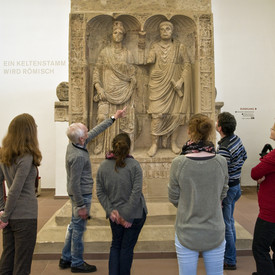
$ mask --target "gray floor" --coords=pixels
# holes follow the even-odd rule
[[[152,259],[149,258],[145,259],[134,259],[131,275],[174,275],[178,274],[177,261],[175,258],[166,258]],[[244,189],[243,195],[236,205],[235,214],[236,220],[248,231],[253,234],[254,225],[258,212],[258,208],[256,190],[254,189]],[[54,195],[53,191],[47,190],[43,190],[38,200],[39,204],[39,213],[38,228],[40,229],[55,212],[58,209],[63,206],[67,199],[54,199]],[[37,275],[41,274],[46,275],[57,274],[55,275],[64,274],[71,274],[70,269],[64,270],[60,270],[58,267],[58,258],[56,257],[42,260],[35,256],[34,257],[31,275]],[[236,271],[225,271],[224,274],[229,274],[244,275],[251,274],[255,269],[255,263],[253,258],[249,252],[244,257],[240,251],[239,253]],[[108,274],[108,261],[95,259],[88,257],[87,263],[96,265],[98,270],[95,274],[99,275]],[[199,258],[198,275],[206,274],[204,270],[203,259]],[[2,248],[2,238],[1,241],[1,246]]]

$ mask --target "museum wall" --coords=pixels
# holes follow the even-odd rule
[[[62,81],[68,81],[68,44],[70,1],[66,0],[49,0],[45,1],[39,0],[14,0],[8,1],[0,0],[0,7],[1,12],[0,23],[0,117],[0,138],[1,142],[7,131],[8,126],[13,117],[24,112],[30,113],[35,119],[38,126],[38,135],[43,158],[41,167],[39,168],[42,182],[42,188],[55,188],[56,160],[56,127],[60,127],[54,121],[54,102],[58,100],[56,94],[56,87]],[[64,131],[60,135],[61,143],[68,143],[65,137]]]
[[[251,167],[255,166],[258,162],[260,152],[265,143],[270,143],[275,148],[275,143],[269,139],[270,133],[270,129],[273,125],[275,121],[275,90],[274,86],[275,72],[275,38],[274,34],[275,24],[275,0],[212,0],[212,11],[214,15],[215,71],[215,78],[217,93],[217,97],[216,101],[224,101],[224,106],[221,111],[228,111],[235,114],[238,123],[236,132],[242,139],[248,153],[248,158],[243,167],[242,180],[242,185],[255,185],[250,176]]]
[[[28,112],[35,117],[38,128],[38,133],[43,159],[40,169],[42,188],[56,188],[56,196],[66,195],[66,176],[64,166],[64,158],[67,141],[65,133],[67,122],[54,122],[54,103],[58,100],[56,94],[56,86],[63,81],[68,81],[68,41],[70,2],[66,0],[50,0],[46,1],[38,0],[16,0],[8,1],[0,0],[1,15],[0,20],[0,111],[0,139],[2,140],[13,117],[24,112]],[[275,146],[269,138],[270,129],[275,121],[275,110],[274,106],[275,98],[274,84],[275,74],[275,0],[212,0],[212,7],[214,22],[215,78],[217,93],[216,101],[225,102],[222,111],[228,111],[235,114],[238,124],[236,133],[241,137],[248,152],[248,159],[243,167],[242,185],[256,185],[250,178],[250,168],[257,164],[260,151],[265,143],[270,143]]]

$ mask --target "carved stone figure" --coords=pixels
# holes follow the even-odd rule
[[[178,127],[188,121],[192,110],[192,93],[191,64],[185,46],[179,42],[172,39],[173,29],[173,24],[168,21],[164,21],[159,26],[160,36],[161,40],[153,44],[150,49],[147,62],[153,64],[150,71],[149,86],[149,104],[148,113],[151,114],[151,133],[152,143],[147,155],[151,157],[155,155],[158,149],[159,138],[162,137],[162,147],[166,149],[168,139],[171,135],[171,150],[177,154],[181,151],[177,144]]]
[[[62,101],[68,101],[69,99],[69,83],[67,82],[62,82],[57,86],[56,90],[56,94],[59,100]]]
[[[125,29],[122,22],[116,20],[113,24],[112,42],[111,45],[104,48],[100,53],[97,60],[93,75],[94,86],[95,86],[97,92],[93,100],[98,103],[98,109],[97,122],[99,123],[110,116],[117,110],[127,106],[127,117],[124,118],[117,122],[98,137],[94,151],[95,155],[112,148],[111,147],[111,142],[116,135],[121,132],[125,132],[132,136],[134,132],[135,113],[133,99],[132,95],[135,90],[136,84],[134,60],[132,54],[122,44],[125,34]]]

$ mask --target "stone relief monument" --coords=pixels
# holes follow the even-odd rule
[[[114,113],[116,109],[127,106],[127,118],[116,122],[101,136],[92,143],[89,149],[94,180],[99,164],[103,161],[105,151],[109,149],[111,138],[119,132],[128,132],[133,142],[132,154],[141,164],[143,171],[143,189],[148,209],[148,215],[134,253],[159,253],[162,258],[164,252],[175,253],[174,239],[175,235],[174,225],[176,213],[176,208],[168,202],[167,187],[171,162],[187,139],[186,126],[191,115],[200,112],[210,116],[213,120],[223,104],[215,102],[213,32],[213,22],[211,8],[211,0],[139,0],[132,1],[120,0],[71,0],[69,48],[69,81],[60,83],[57,88],[59,101],[55,103],[55,121],[82,122],[90,128]],[[69,200],[42,229],[38,234],[36,251],[40,253],[60,253],[64,243],[66,229],[71,217],[71,207]],[[95,198],[92,204],[91,214],[92,218],[88,223],[87,231],[84,236],[85,248],[88,253],[109,253],[111,235],[105,212]],[[246,239],[242,237],[243,228],[237,227],[237,246],[245,244],[247,248],[251,247],[252,234]]]
[[[130,134],[135,150],[142,151],[147,156],[154,157],[158,149],[169,149],[178,154],[183,141],[177,139],[180,126],[185,125],[190,115],[194,110],[194,101],[195,91],[192,91],[192,60],[195,65],[195,25],[184,16],[173,18],[169,21],[165,16],[154,15],[147,18],[142,27],[139,17],[128,14],[112,18],[106,15],[98,15],[88,22],[87,30],[88,34],[87,42],[89,62],[88,67],[90,78],[90,85],[89,89],[90,95],[90,114],[88,123],[92,126],[114,113],[115,109],[127,106],[128,114],[127,118],[104,133],[91,147],[95,154],[105,153],[110,147],[110,142],[116,133],[123,131]],[[162,30],[165,21],[171,29],[169,36],[166,38]],[[118,29],[123,36],[119,39],[114,38]],[[184,27],[186,21],[193,27]],[[98,24],[104,31],[98,33]],[[103,93],[103,101],[99,99]]]
[[[69,93],[68,100],[55,103],[55,121],[81,122],[91,128],[113,114],[118,109],[127,106],[127,117],[116,123],[92,142],[89,148],[93,165],[93,173],[95,174],[98,166],[103,159],[105,152],[109,150],[112,138],[121,131],[129,134],[133,143],[132,153],[140,162],[143,168],[144,176],[144,194],[148,199],[167,198],[167,182],[171,161],[179,153],[182,146],[187,139],[186,126],[191,115],[198,112],[204,113],[214,119],[216,110],[215,105],[213,32],[213,24],[210,0],[155,0],[145,1],[137,0],[129,4],[125,1],[95,0],[88,1],[80,0],[71,0],[69,48]]]

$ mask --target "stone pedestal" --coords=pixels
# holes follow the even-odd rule
[[[174,241],[175,233],[174,226],[176,214],[176,208],[168,202],[163,201],[161,202],[147,202],[148,214],[146,222],[142,230],[134,252],[148,258],[148,254],[151,254],[151,257],[159,257],[164,253],[175,255],[175,248]],[[43,255],[44,254],[60,254],[64,244],[66,230],[71,218],[71,205],[69,200],[62,208],[58,210],[39,232],[37,238],[37,242],[35,250],[35,254]],[[87,230],[84,235],[85,249],[85,254],[93,255],[94,258],[100,258],[104,255],[108,257],[111,239],[111,230],[104,211],[99,203],[93,202],[91,210],[91,215],[92,219],[88,221]],[[236,221],[236,228],[237,240],[236,245],[238,251],[247,251],[251,250],[252,240],[252,235],[240,225]]]
[[[135,248],[135,253],[139,257],[148,257],[149,253],[153,257],[161,257],[163,254],[175,257],[175,250],[174,241],[175,233],[174,226],[176,215],[176,209],[168,200],[168,191],[167,187],[169,178],[169,173],[171,162],[175,155],[168,150],[160,150],[154,158],[146,157],[143,151],[137,150],[133,152],[134,157],[139,161],[142,167],[144,175],[143,193],[146,199],[148,210],[148,214],[146,222],[142,230],[137,244]],[[85,249],[85,254],[91,257],[96,258],[108,257],[111,239],[111,230],[105,212],[96,197],[95,182],[94,189],[94,196],[91,211],[91,219],[87,224],[87,230],[84,235]],[[71,218],[71,205],[69,200],[63,207],[56,212],[53,216],[38,233],[36,248],[34,253],[39,255],[48,254],[60,255],[64,244],[66,230]],[[236,222],[236,228],[237,240],[236,245],[238,251],[250,251],[252,243],[252,235],[239,224]],[[96,178],[96,172],[103,158],[98,156],[91,158],[93,170],[93,178]]]

